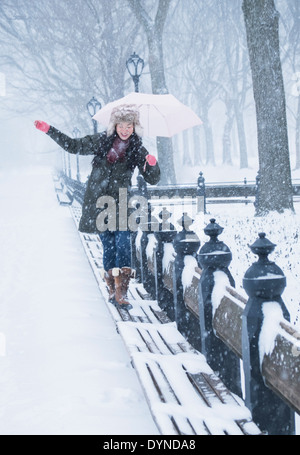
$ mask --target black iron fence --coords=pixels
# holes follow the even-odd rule
[[[299,381],[300,359],[300,335],[289,322],[289,316],[281,296],[286,285],[286,279],[281,269],[268,259],[268,255],[275,247],[262,233],[250,247],[253,253],[259,255],[259,261],[254,263],[245,273],[243,283],[248,299],[236,293],[234,280],[228,268],[232,258],[231,250],[217,238],[223,229],[212,219],[204,231],[211,239],[201,247],[198,237],[190,231],[188,223],[182,221],[182,230],[163,229],[134,232],[132,236],[133,255],[132,264],[150,297],[155,299],[172,320],[176,321],[178,328],[194,347],[205,354],[208,362],[219,375],[231,391],[242,397],[241,360],[243,367],[245,401],[260,429],[270,434],[293,434],[295,430],[294,410],[300,414],[300,385]],[[259,182],[238,184],[206,185],[201,173],[196,186],[147,187],[143,179],[138,177],[138,186],[132,190],[151,199],[156,197],[169,199],[188,197],[208,201],[208,197],[238,198],[245,199],[256,196]],[[85,188],[84,184],[61,174],[60,180],[70,194],[82,204]],[[196,261],[189,286],[183,284],[183,277],[187,256],[193,257]],[[273,315],[274,309],[283,315],[274,321]],[[294,195],[300,194],[300,185],[294,185]],[[268,337],[267,349],[264,349],[264,337]],[[222,293],[214,291],[220,284],[222,288]],[[222,282],[216,276],[220,271],[222,275]],[[225,276],[227,285],[222,284]],[[167,246],[173,248],[173,254]]]
[[[168,205],[176,204],[176,199],[183,200],[191,199],[191,204],[198,204],[197,210],[199,211],[199,198],[202,198],[200,210],[205,212],[207,204],[221,204],[232,203],[255,204],[259,194],[259,176],[257,176],[256,181],[249,181],[245,178],[242,182],[237,181],[209,183],[206,182],[202,172],[200,172],[197,183],[193,184],[159,185],[153,186],[147,185],[142,176],[138,176],[137,181],[137,185],[132,187],[132,194],[137,193],[143,195],[149,199],[149,202],[155,204],[155,201],[166,199],[170,200]],[[73,197],[82,203],[85,190],[86,184],[72,178],[61,172],[59,176],[64,185],[73,193]],[[298,201],[300,197],[300,180],[293,180],[293,190],[294,200]]]
[[[139,277],[151,298],[155,298],[160,306],[177,325],[178,329],[193,346],[204,354],[208,363],[232,392],[245,399],[247,407],[251,410],[254,422],[265,432],[272,435],[287,435],[295,433],[295,421],[294,410],[300,415],[300,385],[299,380],[300,358],[300,334],[289,322],[289,315],[281,296],[286,285],[286,279],[281,269],[273,262],[268,260],[268,254],[276,247],[262,233],[250,247],[253,253],[259,255],[259,261],[254,263],[245,273],[243,283],[248,299],[235,290],[235,281],[228,268],[232,258],[230,248],[217,238],[223,230],[213,218],[204,231],[211,239],[201,247],[199,239],[188,230],[170,231],[143,232],[141,236],[134,236],[135,266]],[[188,285],[183,277],[187,272],[190,278]],[[274,312],[282,315],[274,320]],[[186,258],[194,258],[192,265]],[[170,246],[174,251],[170,255]]]

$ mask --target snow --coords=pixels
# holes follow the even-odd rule
[[[198,274],[195,270],[195,268],[199,266],[198,265],[196,258],[190,255],[186,255],[184,259],[184,266],[181,279],[183,287],[184,292],[186,288],[190,286],[192,282],[193,276],[195,276],[198,278],[200,278],[199,272]]]
[[[264,302],[262,306],[262,310],[264,317],[263,322],[262,329],[259,336],[259,349],[260,365],[262,364],[264,356],[271,354],[275,346],[275,340],[278,334],[279,333],[283,332],[280,327],[280,322],[284,320],[282,310],[279,303],[275,301],[268,302]]]
[[[207,215],[199,214],[196,218],[192,228],[197,234],[201,241],[201,246],[210,239],[204,234],[203,229],[209,222],[210,218],[215,218],[217,223],[225,229],[218,238],[228,246],[232,254],[232,260],[229,269],[235,281],[237,291],[247,297],[241,285],[246,271],[259,258],[251,252],[249,247],[258,237],[259,232],[265,232],[268,239],[276,245],[275,249],[269,256],[270,261],[274,261],[282,270],[287,279],[287,284],[282,296],[284,302],[290,314],[292,323],[299,332],[300,330],[300,270],[299,265],[300,245],[298,240],[300,236],[300,210],[299,203],[295,203],[295,213],[286,210],[283,214],[272,212],[263,217],[255,217],[253,205],[235,204],[233,208],[225,204],[215,204],[207,206]]]
[[[146,248],[146,257],[148,258],[152,258],[153,254],[153,252],[155,249],[157,245],[157,239],[156,239],[154,234],[149,234],[148,237],[148,242]]]
[[[229,280],[227,275],[223,272],[221,271],[217,271],[213,273],[214,277],[214,280],[215,284],[213,290],[211,298],[212,304],[212,309],[213,315],[214,315],[220,304],[223,297],[223,296],[227,294],[226,287],[230,286]]]
[[[68,208],[60,206],[57,201],[49,168],[34,167],[10,171],[0,172],[0,236],[1,273],[0,292],[0,381],[1,385],[0,408],[0,434],[120,434],[133,435],[158,433],[127,351],[103,299],[90,268]],[[291,314],[292,325],[299,330],[299,215],[285,212],[284,216],[273,213],[263,218],[253,218],[253,207],[236,204],[228,216],[228,205],[208,205],[209,214],[197,216],[193,227],[201,240],[201,245],[209,239],[202,230],[212,216],[225,229],[219,238],[229,246],[233,257],[229,268],[236,281],[237,290],[244,295],[241,286],[245,271],[256,259],[249,248],[261,231],[266,232],[269,239],[277,245],[270,258],[280,266],[287,277],[287,287],[282,297]],[[264,304],[265,320],[260,340],[261,356],[272,349],[282,315],[275,302]],[[216,284],[212,298],[214,311],[220,302],[220,297],[229,283],[224,272],[215,272]],[[182,279],[184,288],[190,284],[193,276],[199,276],[195,270],[197,262],[193,256],[186,256]],[[212,428],[217,431],[219,423],[218,410],[202,409]],[[154,235],[150,234],[146,254],[150,258],[157,242]],[[165,246],[164,269],[173,257],[173,246]],[[167,360],[159,359],[169,371],[171,378],[173,367]],[[173,386],[180,390],[180,377],[175,377]],[[188,369],[200,368],[190,360]],[[201,370],[208,367],[201,359]]]
[[[292,336],[285,330],[282,328],[280,323],[282,322],[286,323],[285,318],[284,320],[282,309],[279,303],[275,301],[270,301],[268,302],[264,302],[262,306],[262,310],[264,318],[261,333],[260,331],[259,342],[260,363],[261,365],[263,361],[264,355],[270,355],[275,347],[275,342],[277,335],[280,335],[288,341],[293,345],[292,351],[296,352],[296,356],[299,355],[298,352],[300,349],[300,342]]]
[[[135,367],[141,377],[156,419],[163,430],[162,433],[168,435],[175,433],[170,422],[170,415],[176,416],[176,421],[180,423],[180,428],[189,435],[190,429],[186,416],[198,433],[206,434],[203,424],[203,420],[211,433],[215,435],[221,434],[225,431],[231,434],[241,434],[240,429],[232,422],[236,419],[247,419],[251,417],[249,411],[241,401],[232,397],[227,397],[226,403],[220,402],[219,398],[208,388],[205,393],[205,399],[209,401],[210,406],[200,398],[198,392],[192,387],[186,373],[194,375],[201,373],[213,376],[213,372],[208,365],[204,356],[200,353],[188,352],[179,352],[173,356],[164,342],[166,338],[169,344],[173,345],[185,343],[184,338],[177,329],[176,324],[172,323],[160,325],[135,322],[119,322],[118,327],[120,332],[130,350]],[[153,375],[163,394],[168,400],[163,402],[158,396],[152,377]],[[166,377],[177,398],[175,399],[169,387],[161,377]],[[150,353],[145,345],[145,339],[156,351]],[[254,426],[251,430],[251,434],[257,434],[258,428]],[[151,375],[148,373],[151,368]]]
[[[146,356],[148,363],[156,363],[161,366],[164,373],[167,377],[181,404],[180,406],[176,403],[162,403],[157,400],[156,396],[153,397],[153,406],[160,415],[177,414],[188,415],[197,422],[204,421],[213,435],[221,434],[224,430],[231,434],[236,434],[236,427],[233,422],[236,419],[247,419],[251,418],[250,411],[244,406],[237,406],[236,403],[232,404],[227,403],[225,407],[223,403],[218,402],[214,402],[213,397],[210,397],[212,404],[210,408],[203,400],[203,406],[199,405],[198,395],[194,388],[186,388],[186,375],[185,370],[193,374],[201,372],[211,375],[212,371],[208,366],[203,355],[196,356],[185,353],[174,356],[164,356],[136,352],[134,360],[140,370],[144,367],[144,360]],[[168,431],[169,419],[166,419],[163,424],[166,430],[166,434],[172,434],[172,429]],[[197,407],[193,408],[190,403],[197,403]],[[184,365],[184,369],[177,367],[182,364]],[[176,375],[173,374],[176,370]]]
[[[115,329],[115,325],[105,304],[83,250],[78,233],[67,207],[59,206],[54,192],[52,179],[48,169],[32,169],[2,173],[0,183],[0,207],[1,211],[0,230],[1,279],[0,286],[0,381],[1,385],[0,406],[0,435],[59,434],[111,434],[157,434],[157,429],[152,419],[142,390],[123,342]]]
[[[172,243],[165,243],[164,246],[163,258],[163,262],[162,267],[163,265],[163,271],[168,271],[169,267],[170,267],[170,263],[174,261],[174,257],[175,251]]]

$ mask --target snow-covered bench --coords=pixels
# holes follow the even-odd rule
[[[161,433],[165,435],[216,435],[225,434],[234,435],[261,434],[260,430],[252,421],[250,412],[239,398],[231,393],[209,367],[203,355],[194,349],[183,337],[172,322],[161,324],[121,321],[117,325],[120,333],[123,338],[143,387],[153,416]]]
[[[300,382],[299,378],[300,368],[300,334],[289,322],[284,319],[275,304],[271,301],[269,307],[274,306],[268,322],[268,310],[266,309],[265,326],[262,327],[261,338],[261,369],[265,384],[269,387],[287,402],[290,407],[300,414]],[[221,284],[219,289],[215,289],[215,307],[213,317],[213,326],[215,334],[241,359],[243,358],[242,347],[242,320],[243,314],[247,301],[244,296],[238,293],[234,288],[229,285],[225,286]],[[184,289],[184,301],[187,309],[199,318],[199,308],[198,293],[199,277],[201,273],[201,269],[195,268],[195,274],[189,286]],[[276,314],[280,314],[277,320]]]
[[[73,199],[70,194],[62,192],[57,192],[56,194],[60,205],[71,205],[73,200]]]
[[[164,258],[164,264],[162,281],[164,285],[173,296],[174,313],[181,331],[185,334],[192,334],[191,343],[199,348],[207,357],[209,364],[219,364],[216,368],[229,388],[233,390],[241,384],[239,370],[240,366],[239,359],[244,360],[244,371],[246,371],[246,387],[248,387],[248,405],[251,409],[255,409],[255,421],[265,421],[261,428],[268,428],[270,432],[284,431],[282,434],[291,434],[294,430],[294,410],[300,415],[300,383],[299,379],[300,363],[300,333],[284,318],[280,304],[267,298],[263,306],[263,324],[259,334],[259,351],[256,355],[260,366],[255,373],[256,380],[252,380],[253,369],[248,359],[245,363],[245,350],[248,342],[242,335],[243,316],[246,325],[246,305],[248,300],[245,295],[241,295],[230,285],[226,276],[222,271],[216,273],[213,291],[207,302],[211,299],[210,307],[204,307],[200,293],[199,284],[202,271],[199,267],[195,258],[187,256],[184,260],[185,265],[182,270],[180,296],[174,282],[174,257],[167,266]],[[259,396],[263,399],[269,393],[264,390],[265,386],[276,394],[270,398],[272,402],[269,407],[269,422],[264,426],[266,418],[260,410],[266,407],[257,401]],[[149,259],[149,270],[153,272],[156,268],[151,265],[157,260],[154,253]],[[257,393],[252,391],[252,387],[255,381],[261,382],[261,390]],[[281,423],[276,416],[281,413],[278,409],[282,409],[282,417],[286,427],[281,429]],[[215,361],[218,356],[221,362]],[[212,316],[206,317],[209,312]],[[270,418],[273,412],[274,418]],[[184,316],[178,318],[180,314]]]
[[[107,302],[108,307],[116,324],[117,329],[124,341],[147,398],[151,412],[161,434],[166,435],[197,435],[214,434],[255,435],[261,433],[258,427],[253,423],[250,412],[241,399],[230,392],[219,378],[208,365],[203,355],[191,346],[177,329],[176,324],[170,320],[164,311],[160,308],[155,300],[149,300],[149,295],[140,283],[134,281],[130,284],[129,293],[130,301],[134,307],[129,312],[118,308]],[[107,297],[107,289],[100,272],[102,259],[102,252],[98,236],[94,235],[80,234],[83,245],[102,294]],[[73,203],[72,210],[73,217],[77,226],[80,216],[80,208]]]
[[[300,414],[300,335],[284,317],[279,302],[270,302],[268,297],[263,305],[262,327],[259,331],[259,345],[255,355],[259,366],[255,370],[255,380],[252,376],[254,370],[245,350],[248,342],[246,336],[242,334],[243,317],[246,325],[246,306],[248,297],[237,292],[229,283],[222,271],[216,273],[213,294],[209,298],[206,294],[207,302],[205,306],[199,288],[199,284],[202,272],[194,256],[186,256],[180,261],[182,268],[179,274],[175,272],[176,255],[171,243],[160,248],[151,233],[144,254],[137,237],[137,261],[139,266],[144,268],[144,275],[155,275],[158,269],[157,262],[163,262],[159,267],[160,277],[153,280],[155,284],[163,285],[164,291],[159,293],[165,297],[159,304],[168,308],[168,314],[173,314],[181,333],[189,340],[192,345],[205,354],[209,364],[216,370],[229,389],[241,395],[242,387],[240,376],[240,359],[244,360],[244,368],[248,398],[247,404],[254,412],[255,421],[260,423],[262,428],[267,429],[272,434],[292,434],[294,430],[294,411]],[[261,388],[256,394],[254,385],[258,380]],[[266,389],[275,392],[272,396]],[[273,308],[268,312],[268,306]],[[264,398],[269,395],[269,400]]]
[[[57,198],[60,205],[71,205],[73,201],[73,199],[72,195],[68,189],[67,189],[59,178],[58,176],[53,176],[54,186]]]

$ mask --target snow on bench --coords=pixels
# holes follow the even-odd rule
[[[230,434],[234,435],[261,434],[259,428],[253,423],[250,412],[241,399],[230,392],[212,370],[207,363],[204,356],[190,345],[177,329],[176,325],[158,305],[155,300],[149,300],[148,295],[141,284],[132,280],[129,287],[129,298],[133,308],[129,311],[118,309],[107,300],[108,295],[106,285],[101,277],[102,251],[98,236],[79,233],[82,243],[101,291],[107,301],[107,305],[116,324],[117,329],[123,339],[143,388],[154,419],[162,435],[181,435]],[[77,228],[79,222],[81,209],[75,202],[70,209]]]
[[[53,176],[54,186],[57,198],[60,205],[71,205],[73,201],[73,198],[68,190],[66,190],[64,185],[63,184],[58,178]]]
[[[133,363],[143,386],[155,421],[162,434],[175,435],[217,435],[226,434],[231,435],[260,434],[259,428],[251,421],[251,414],[238,397],[231,394],[207,364],[204,356],[192,348],[178,331],[174,322],[158,326],[152,324],[119,322],[118,328],[130,353]]]
[[[263,342],[261,341],[260,361],[265,384],[279,396],[293,409],[299,414],[300,412],[300,384],[299,380],[300,362],[300,333],[279,313],[278,322],[274,316],[278,306],[275,302],[266,302],[263,307],[270,306],[273,310],[269,317],[270,322],[264,332],[261,333],[260,338],[262,341],[265,335],[267,348],[263,346]],[[214,302],[213,325],[215,334],[241,359],[243,359],[242,350],[242,316],[247,302],[246,298],[229,285],[225,287],[221,284],[215,286],[215,295],[212,296],[212,301],[216,300],[219,303]],[[184,301],[187,309],[199,319],[198,291],[199,277],[202,271],[197,267],[195,271],[198,276],[194,276],[189,286],[186,287],[184,293]]]
[[[69,195],[63,192],[58,192],[56,193],[57,197],[58,201],[59,201],[60,205],[70,205],[72,204],[72,200],[69,196]]]

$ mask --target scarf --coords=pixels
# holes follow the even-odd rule
[[[126,151],[129,145],[129,138],[125,141],[122,140],[118,137],[116,137],[112,145],[112,146],[108,152],[106,158],[109,163],[112,164],[118,161],[123,162],[124,162]]]

